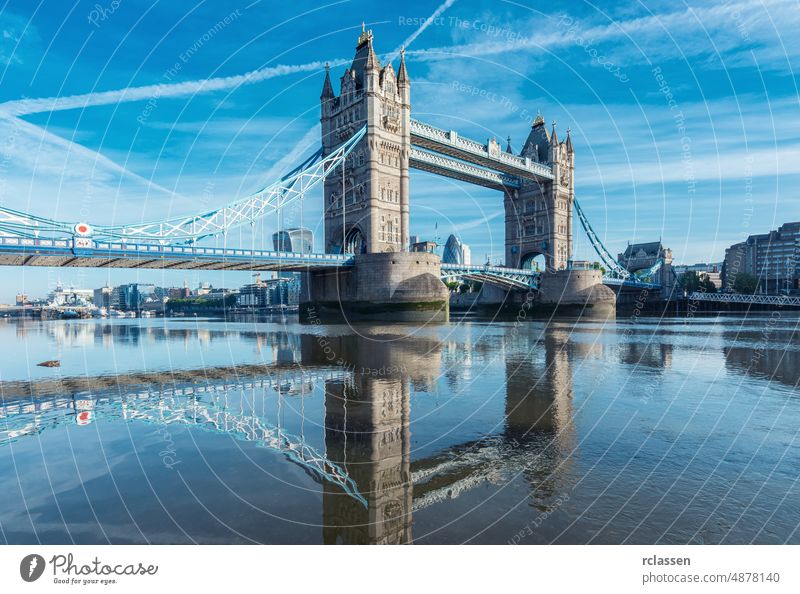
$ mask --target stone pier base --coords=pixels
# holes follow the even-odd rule
[[[448,290],[440,279],[440,258],[435,254],[398,252],[355,255],[355,265],[351,268],[309,272],[303,273],[300,300],[300,321],[307,323],[374,321],[421,322],[447,322],[449,315]]]
[[[616,295],[613,290],[602,284],[602,271],[593,270],[564,270],[543,273],[540,278],[539,290],[535,302],[536,309],[541,311],[548,310],[556,310],[560,313],[583,313],[602,314],[614,312],[616,307]]]

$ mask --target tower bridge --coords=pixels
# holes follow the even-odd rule
[[[292,171],[254,194],[207,212],[143,223],[108,225],[58,221],[4,207],[0,208],[0,265],[217,270],[279,270],[303,272],[305,302],[323,312],[328,308],[361,310],[373,303],[377,312],[426,312],[434,317],[447,317],[447,293],[439,279],[458,276],[494,284],[506,289],[536,289],[541,302],[613,305],[613,293],[600,290],[604,284],[658,287],[653,277],[661,263],[634,274],[624,268],[603,245],[574,197],[574,152],[570,131],[560,141],[554,121],[550,130],[538,114],[518,155],[492,138],[483,143],[411,117],[411,81],[402,50],[397,71],[391,63],[382,64],[374,49],[372,31],[361,30],[352,64],[339,77],[337,95],[327,66],[320,99],[321,148]],[[410,168],[499,191],[505,213],[504,266],[473,265],[443,266],[436,255],[410,253]],[[277,213],[321,187],[323,200],[324,253],[300,254],[255,249],[256,221]],[[574,211],[602,262],[606,274],[588,267],[572,267]],[[230,231],[249,226],[251,245],[234,245]],[[545,273],[533,269],[533,260],[544,257]]]

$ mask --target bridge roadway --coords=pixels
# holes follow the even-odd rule
[[[73,248],[74,239],[36,239],[24,237],[0,236],[0,266],[69,267],[148,269],[224,270],[233,271],[283,271],[296,272],[354,266],[355,257],[351,254],[309,254],[228,248],[146,243],[88,241],[90,247]],[[537,289],[540,272],[534,270],[485,265],[445,264],[441,265],[441,278],[456,277],[494,284],[507,289]],[[603,284],[631,287],[660,289],[661,285],[636,279],[622,279],[604,275]]]
[[[74,248],[72,239],[39,239],[0,236],[0,265],[15,266],[169,269],[249,271],[303,271],[353,266],[354,255],[328,254],[311,254],[182,245],[90,241],[91,247]],[[498,266],[442,264],[442,277],[460,276],[497,284],[510,288],[524,289],[536,286],[537,272],[523,269],[512,269]]]
[[[68,267],[216,270],[269,271],[273,270],[300,271],[353,265],[353,256],[336,254],[306,254],[243,249],[147,243],[89,241],[89,247],[73,247],[73,239],[38,239],[5,236],[0,238],[0,265],[12,266]]]

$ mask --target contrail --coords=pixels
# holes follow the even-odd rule
[[[326,62],[316,61],[298,65],[281,65],[255,70],[245,74],[175,83],[149,85],[102,92],[95,92],[65,97],[13,100],[0,104],[0,115],[23,115],[145,100],[183,96],[229,89],[291,74],[321,70]],[[511,42],[492,41],[452,46],[409,51],[419,62],[494,55],[513,50],[536,50],[541,51],[571,43],[570,37],[560,30],[556,29]],[[665,23],[683,23],[688,15],[685,10],[635,19],[629,21],[580,29],[580,37],[597,41],[602,41],[614,38],[639,35],[662,29]],[[456,0],[447,0],[404,42],[407,47],[445,10],[454,4]],[[695,9],[691,12],[699,17],[715,19],[726,18],[731,7],[744,9],[749,5],[741,3],[725,7],[725,15],[720,14],[721,8],[701,10]],[[350,59],[329,60],[331,66],[341,66],[349,63]],[[394,60],[399,49],[389,56]],[[777,0],[776,4],[782,5],[784,0]]]
[[[204,79],[175,83],[147,85],[108,91],[93,92],[62,97],[52,97],[6,101],[0,105],[0,115],[18,116],[99,106],[164,98],[173,98],[236,88],[291,74],[322,70],[326,63],[322,60],[296,65],[281,65],[259,69],[240,75]],[[445,10],[457,0],[446,0],[414,33],[405,40],[404,45],[408,46]],[[351,59],[336,59],[326,62],[333,68],[350,63]],[[399,48],[388,57],[391,62],[399,52]]]
[[[90,177],[95,166],[99,171],[116,173],[134,180],[154,190],[176,197],[177,193],[131,171],[99,153],[82,145],[52,133],[43,128],[19,118],[0,117],[0,133],[5,132],[5,126],[10,126],[21,136],[29,139],[33,146],[45,144],[64,150],[66,155],[73,154],[94,164],[92,171],[86,172]]]
[[[326,62],[316,61],[299,65],[282,65],[255,70],[245,74],[226,77],[204,79],[171,84],[155,84],[109,91],[88,93],[63,97],[14,100],[0,104],[0,115],[18,116],[46,112],[60,111],[128,102],[133,102],[153,99],[178,97],[235,88],[290,74],[321,70]],[[336,67],[345,64],[350,60],[335,60],[329,64]]]
[[[422,32],[424,32],[433,22],[440,15],[448,8],[454,4],[457,0],[445,0],[445,2],[440,5],[411,36],[406,39],[403,44],[406,47],[410,46]],[[396,56],[400,49],[397,49],[393,55],[392,59]]]

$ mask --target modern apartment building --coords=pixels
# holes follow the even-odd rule
[[[722,280],[723,290],[733,290],[736,277],[741,272],[753,275],[759,278],[758,293],[773,294],[800,290],[800,222],[789,222],[782,225],[777,229],[764,234],[751,235],[744,241],[733,245],[726,249],[722,270]]]

